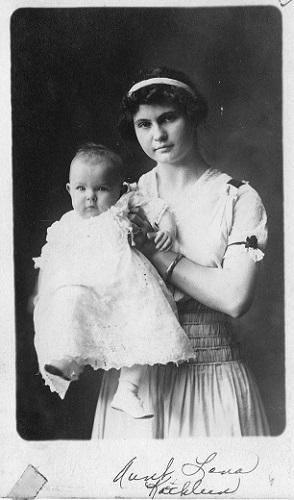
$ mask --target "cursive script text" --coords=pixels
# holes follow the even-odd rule
[[[118,483],[121,488],[132,482],[139,482],[143,484],[147,490],[149,498],[153,498],[157,495],[174,495],[179,497],[195,495],[221,495],[232,494],[238,491],[243,476],[253,473],[258,466],[260,458],[256,457],[254,462],[248,469],[240,466],[224,467],[217,465],[216,461],[218,457],[218,452],[213,452],[203,459],[198,456],[190,462],[185,462],[177,468],[175,464],[175,458],[171,457],[165,466],[158,472],[152,472],[151,474],[139,473],[135,471],[135,464],[138,468],[138,458],[134,457],[126,463],[114,478],[113,482]],[[224,485],[224,477],[228,478],[229,484]],[[220,487],[216,485],[218,480],[222,483]],[[213,481],[213,486],[208,484]]]

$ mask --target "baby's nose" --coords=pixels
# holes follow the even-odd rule
[[[91,200],[96,201],[97,200],[97,196],[95,192],[88,192],[87,197],[88,200]]]

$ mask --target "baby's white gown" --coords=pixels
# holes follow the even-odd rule
[[[89,219],[83,219],[74,211],[67,212],[61,219],[53,224],[47,231],[47,242],[42,249],[41,256],[35,259],[35,266],[41,269],[38,294],[35,305],[34,315],[35,331],[35,344],[40,371],[46,384],[63,398],[69,383],[59,385],[58,378],[47,373],[43,366],[57,360],[76,361],[80,366],[89,365],[95,369],[102,368],[106,370],[139,364],[144,365],[165,364],[171,361],[177,363],[193,356],[192,346],[176,317],[176,308],[171,294],[157,272],[147,259],[129,244],[129,230],[130,224],[127,218],[129,194],[126,194],[112,207],[100,215]]]

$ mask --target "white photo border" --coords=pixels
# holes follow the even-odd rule
[[[0,135],[2,162],[1,172],[2,192],[0,199],[0,225],[2,234],[0,267],[1,285],[0,297],[2,350],[0,366],[0,392],[1,396],[0,419],[1,447],[0,496],[5,497],[30,463],[48,480],[37,497],[42,498],[110,498],[114,497],[147,498],[149,494],[142,481],[132,481],[120,488],[119,482],[113,482],[114,477],[133,457],[137,457],[137,474],[161,473],[170,460],[174,456],[174,468],[199,457],[204,458],[217,451],[219,459],[218,465],[225,469],[243,467],[248,470],[258,456],[260,461],[254,472],[243,478],[237,492],[221,495],[231,498],[294,498],[294,477],[293,473],[294,459],[294,389],[293,385],[294,343],[293,333],[294,323],[293,284],[294,254],[293,250],[294,236],[293,214],[294,170],[292,165],[294,156],[294,59],[293,55],[294,39],[294,0],[289,2],[276,0],[260,1],[237,1],[181,0],[181,7],[247,6],[270,5],[280,10],[282,17],[283,47],[283,136],[284,158],[284,227],[285,259],[286,393],[287,422],[285,431],[279,436],[268,438],[225,439],[218,438],[187,440],[152,441],[148,440],[111,442],[107,441],[25,441],[17,434],[15,421],[16,415],[14,293],[13,270],[13,226],[11,138],[10,55],[10,16],[16,9],[24,7],[70,7],[159,6],[166,7],[178,5],[178,1],[163,2],[159,0],[152,2],[89,1],[25,0],[2,0],[0,8],[1,23],[0,40],[1,94]],[[197,495],[203,497],[213,495]]]

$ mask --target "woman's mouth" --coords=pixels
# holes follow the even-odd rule
[[[163,145],[154,149],[156,150],[154,151],[166,152],[170,151],[172,149],[173,145]]]

